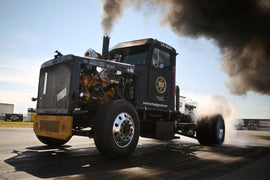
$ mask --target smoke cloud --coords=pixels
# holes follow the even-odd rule
[[[105,35],[109,35],[111,33],[114,23],[122,16],[124,4],[125,0],[102,0],[103,2],[103,12],[102,19],[103,17],[101,24],[104,31]]]
[[[103,0],[103,7],[104,11],[103,15],[102,26],[106,34],[110,33],[113,25],[117,19],[121,17],[123,10],[129,6],[141,7],[144,5],[151,6],[150,9],[167,7],[161,17],[162,24],[169,24],[173,32],[180,36],[186,36],[194,38],[203,37],[215,40],[224,56],[222,63],[222,69],[231,79],[227,82],[227,86],[233,94],[241,95],[245,94],[249,91],[254,91],[261,94],[270,94],[270,6],[270,0],[264,0],[199,0],[201,1],[193,0]]]
[[[222,114],[223,117],[225,122],[226,131],[225,136],[225,143],[228,144],[234,144],[235,140],[236,138],[237,140],[237,136],[235,128],[237,122],[236,120],[238,116],[238,108],[236,104],[233,101],[226,98],[222,96],[215,95],[209,96],[205,96],[203,95],[190,92],[186,92],[189,98],[190,97],[196,105],[196,115],[195,119],[199,119],[199,117],[201,117],[209,115]]]

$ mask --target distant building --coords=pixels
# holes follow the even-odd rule
[[[14,113],[14,104],[0,103],[0,118],[3,119],[3,117],[4,117],[6,113]]]
[[[270,119],[243,119],[244,123],[244,126],[247,126],[251,124],[254,124],[258,127],[270,127]]]
[[[270,119],[238,119],[238,124],[236,125],[236,129],[241,130],[241,129],[254,130],[270,130]]]

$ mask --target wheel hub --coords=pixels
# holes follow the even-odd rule
[[[217,134],[220,141],[223,137],[224,133],[224,124],[219,121],[217,125]]]
[[[118,147],[124,148],[128,146],[132,141],[133,140],[135,125],[134,127],[134,122],[131,116],[127,113],[121,113],[117,115],[113,123],[113,125],[112,132],[114,141]]]

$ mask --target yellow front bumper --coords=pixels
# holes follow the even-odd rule
[[[72,129],[73,117],[71,116],[51,116],[41,115],[37,115],[34,119],[34,131],[36,135],[54,138],[58,139],[62,139],[64,140],[71,137],[72,135]]]

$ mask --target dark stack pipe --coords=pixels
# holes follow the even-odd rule
[[[176,86],[176,110],[179,111],[180,107],[180,90],[179,86]]]
[[[109,47],[110,37],[108,36],[103,36],[103,42],[102,55],[102,59],[107,60],[108,59]]]

